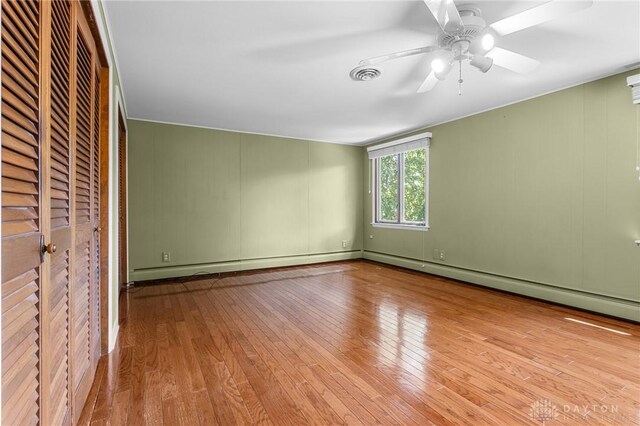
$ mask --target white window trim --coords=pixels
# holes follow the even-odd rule
[[[376,222],[372,222],[371,225],[376,228],[383,228],[394,229],[409,230],[426,232],[431,228],[426,225],[416,225],[404,224],[392,223]]]
[[[369,159],[414,150],[421,144],[418,142],[426,142],[426,147],[430,146],[430,141],[433,133],[427,132],[419,134],[401,139],[377,145],[367,147],[367,151]]]
[[[379,194],[378,183],[379,179],[377,175],[378,171],[377,162],[381,157],[370,158],[370,161],[372,189],[372,221],[371,225],[377,228],[400,229],[404,230],[427,231],[430,229],[430,216],[429,212],[430,208],[429,190],[430,184],[430,142],[425,148],[425,167],[426,171],[425,178],[425,224],[419,224],[388,222],[377,222],[378,213],[377,210],[379,206],[378,200]],[[431,139],[432,133],[422,134],[392,142],[367,148],[369,152],[385,147],[408,144],[415,141],[426,138]],[[398,210],[399,218],[403,219],[402,202],[401,202]],[[401,190],[398,195],[399,200],[403,200]],[[407,151],[401,151],[397,153],[388,155],[396,155]],[[399,180],[403,177],[399,175]],[[402,184],[398,186],[402,189]]]

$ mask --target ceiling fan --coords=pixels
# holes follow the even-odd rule
[[[537,60],[521,54],[495,46],[500,37],[553,20],[560,17],[588,8],[593,4],[593,0],[577,1],[553,0],[488,25],[482,16],[482,9],[474,4],[462,4],[457,7],[453,0],[423,0],[440,26],[436,39],[436,45],[415,48],[362,60],[350,73],[352,79],[358,81],[367,81],[381,76],[381,70],[375,66],[388,61],[415,55],[437,52],[437,56],[431,63],[431,71],[416,92],[421,93],[432,90],[440,80],[444,80],[456,62],[460,65],[458,84],[462,85],[462,61],[469,61],[472,66],[485,73],[495,65],[523,74],[531,72],[540,64]]]

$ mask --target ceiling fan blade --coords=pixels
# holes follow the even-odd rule
[[[463,29],[463,23],[456,6],[453,0],[423,0],[443,30],[447,32],[454,32]]]
[[[368,65],[373,65],[401,58],[415,55],[428,53],[438,49],[438,46],[427,46],[418,48],[406,50],[388,54],[366,59],[359,62],[359,66]]]
[[[558,0],[551,0],[551,1],[512,16],[493,23],[489,26],[500,35],[506,35],[547,22],[566,15],[591,7],[593,0],[576,1]]]
[[[494,47],[491,51],[486,54],[486,56],[493,59],[493,63],[499,66],[521,74],[525,74],[534,71],[540,64],[540,62],[532,58],[519,54],[515,52],[497,47]]]
[[[434,72],[432,70],[430,73],[421,85],[417,91],[417,93],[422,93],[427,92],[433,89],[438,82],[439,81],[436,77]]]

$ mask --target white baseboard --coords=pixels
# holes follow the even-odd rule
[[[634,321],[640,322],[640,302],[631,301],[543,284],[458,268],[442,264],[427,262],[374,252],[364,251],[363,258],[370,260],[458,280],[535,298],[617,317]]]

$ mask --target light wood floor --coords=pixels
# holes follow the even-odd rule
[[[128,293],[117,348],[100,362],[96,379],[81,419],[81,424],[167,424],[171,425],[290,424],[543,424],[640,424],[640,326],[448,280],[362,261],[246,273],[217,279],[143,286]],[[620,334],[590,324],[628,334]]]

